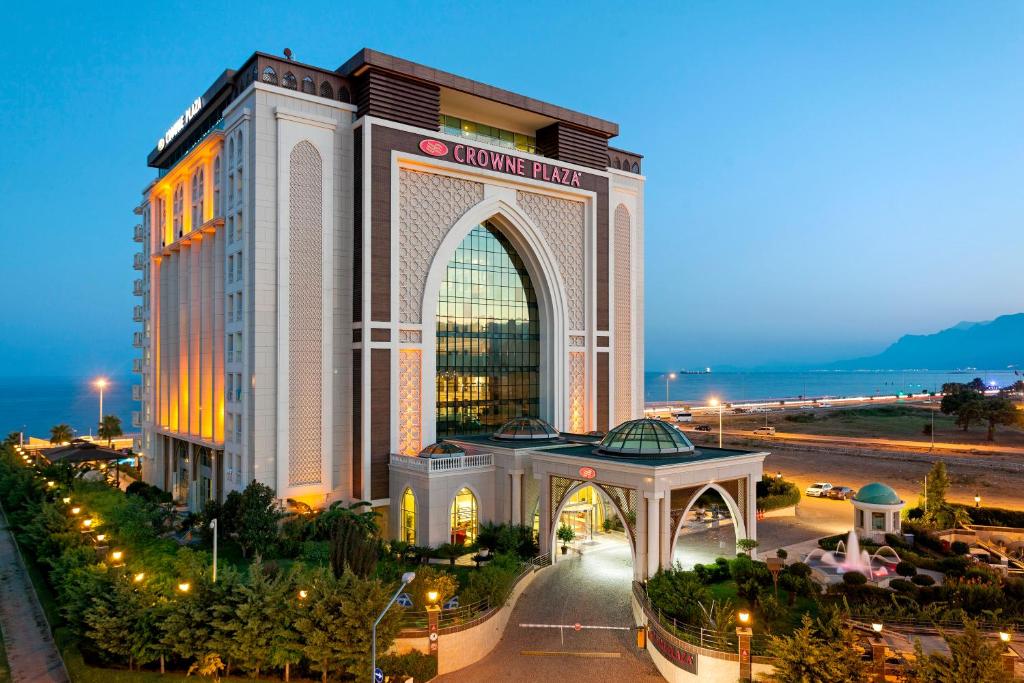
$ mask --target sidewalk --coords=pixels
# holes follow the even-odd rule
[[[62,659],[53,641],[48,623],[40,605],[33,586],[19,555],[12,532],[8,528],[6,517],[0,507],[0,627],[2,631],[13,683],[67,683],[69,679]]]

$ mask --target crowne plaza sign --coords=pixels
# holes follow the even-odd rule
[[[531,160],[509,154],[476,147],[460,143],[450,145],[437,139],[427,138],[419,142],[419,149],[426,154],[465,165],[571,187],[581,187],[582,174],[578,171],[539,161]]]

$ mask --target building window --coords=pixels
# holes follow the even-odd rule
[[[864,511],[860,509],[856,509],[856,526],[859,528],[864,528]]]
[[[451,542],[458,545],[472,544],[476,541],[478,526],[478,504],[475,496],[468,488],[463,487],[456,493],[451,506]]]
[[[416,540],[416,526],[415,497],[411,489],[407,487],[403,494],[401,502],[401,521],[400,540],[415,546]]]
[[[333,99],[334,97],[333,89],[330,83],[324,80],[320,87],[320,96],[329,99]]]
[[[640,172],[640,167],[638,163],[634,161],[631,167],[631,172],[635,174],[639,174]]]
[[[233,282],[234,278],[234,256],[229,254],[228,258],[227,275],[227,279],[228,283]]]
[[[243,269],[242,265],[243,261],[243,257],[242,253],[238,253],[235,258],[236,274],[235,278],[239,282],[243,282]]]
[[[282,86],[289,89],[297,90],[297,81],[295,76],[290,72],[286,72],[282,79]]]
[[[183,224],[183,184],[179,183],[175,188],[173,196],[173,222],[174,234],[176,238],[182,236]]]
[[[263,82],[268,84],[277,85],[277,75],[275,71],[271,66],[268,66],[263,70],[262,77]]]
[[[892,514],[892,532],[899,532],[901,527],[900,518],[900,512],[895,510]]]
[[[204,171],[201,167],[192,175],[191,196],[191,223],[190,230],[196,230],[204,221]]]
[[[448,265],[439,295],[436,334],[436,433],[439,438],[461,434],[490,433],[513,417],[539,417],[539,320],[537,299],[531,280],[521,259],[511,244],[494,225],[486,223],[473,228],[457,249]]]
[[[307,76],[303,78],[302,83],[302,92],[309,94],[316,94],[316,90],[315,85],[313,79]]]
[[[536,153],[536,141],[535,137],[486,125],[447,115],[441,114],[439,118],[439,128],[441,132],[451,135],[467,138],[485,143],[517,150],[529,153]]]
[[[213,167],[214,207],[214,213],[217,217],[223,215],[223,208],[221,202],[221,158],[219,155],[215,157]]]
[[[343,85],[339,87],[338,98],[340,102],[347,103],[351,103],[351,94],[349,90],[346,86]]]
[[[882,512],[871,512],[872,530],[877,531],[885,531],[885,514]]]

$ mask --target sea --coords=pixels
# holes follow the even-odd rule
[[[1020,378],[1012,370],[968,371],[894,371],[727,372],[712,372],[705,374],[678,374],[668,381],[668,400],[680,403],[702,403],[713,396],[728,402],[743,402],[804,397],[811,398],[869,396],[939,390],[946,382],[967,382],[978,376],[988,384],[999,387],[1008,386]],[[99,395],[90,378],[0,378],[0,435],[22,430],[27,435],[46,437],[53,425],[63,422],[71,425],[78,435],[95,434],[99,413]],[[104,413],[119,415],[126,433],[132,432],[131,411],[139,409],[139,404],[131,400],[131,385],[137,377],[108,377],[109,384],[104,393]],[[654,404],[665,402],[666,372],[645,372],[645,401]]]

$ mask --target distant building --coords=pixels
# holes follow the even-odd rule
[[[334,500],[370,500],[394,531],[402,509],[392,477],[426,446],[440,440],[489,435],[515,417],[541,418],[558,432],[603,431],[643,414],[643,180],[640,155],[609,147],[617,124],[364,48],[335,71],[257,52],[236,71],[226,70],[168,126],[147,158],[158,176],[144,191],[134,238],[144,246],[136,256],[136,331],[140,441],[144,476],[196,510],[255,479],[274,488],[280,497],[319,506]],[[518,510],[506,513],[493,506],[516,490],[511,480],[494,482],[493,499],[479,502],[485,517],[525,520],[536,516],[538,487],[530,483],[519,488]],[[437,500],[446,515],[452,500]]]

